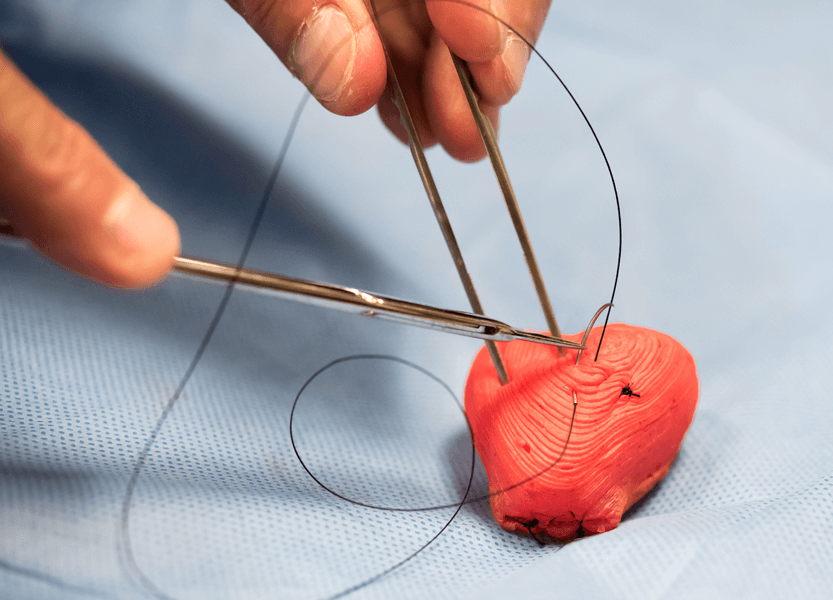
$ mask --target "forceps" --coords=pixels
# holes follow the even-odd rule
[[[563,342],[539,268],[496,140],[496,136],[489,120],[479,108],[477,96],[471,84],[471,74],[465,62],[450,51],[452,59],[471,112],[491,162],[518,238],[552,337]],[[407,133],[409,145],[414,161],[467,295],[473,312],[480,315],[484,313],[440,198],[439,193],[430,171],[421,142],[397,77],[388,47],[384,36],[380,36],[387,63],[389,80],[402,123]],[[507,385],[509,379],[499,352],[493,341],[487,340],[486,345],[502,386]],[[377,30],[381,32],[376,4],[371,2],[373,20]],[[564,343],[558,343],[559,353],[563,353]]]

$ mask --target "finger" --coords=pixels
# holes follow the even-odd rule
[[[551,0],[508,0],[505,4],[498,5],[498,10],[491,11],[495,16],[504,20],[509,27],[501,27],[504,32],[499,50],[491,55],[481,55],[482,59],[466,58],[464,45],[465,40],[460,33],[454,44],[450,43],[451,33],[438,29],[449,47],[468,62],[476,87],[482,100],[490,105],[501,106],[507,103],[520,89],[530,54],[530,49],[526,41],[534,44],[537,40],[546,19]],[[459,20],[450,20],[446,25],[449,31],[464,29]],[[433,0],[438,5],[444,7],[454,7],[454,1]],[[434,15],[429,2],[429,14]],[[487,16],[498,24],[498,20]]]
[[[417,68],[395,60],[395,70],[413,122],[423,148],[428,148],[436,144],[438,140],[431,128],[422,99],[421,92],[418,86],[420,80]],[[401,141],[406,144],[408,143],[408,133],[401,119],[399,108],[394,101],[391,86],[388,85],[378,103],[378,111],[383,122],[394,135]]]
[[[432,23],[442,39],[451,50],[465,61],[474,62],[487,62],[499,55],[504,45],[506,30],[494,16],[504,18],[505,4],[504,0],[427,0],[426,5]]]
[[[379,33],[395,64],[404,63],[414,66],[421,65],[433,28],[424,3],[420,0],[373,0],[373,4]]]
[[[437,34],[431,40],[426,62],[423,83],[423,97],[425,105],[425,112],[432,130],[443,147],[450,155],[459,160],[470,162],[479,160],[486,156],[486,150],[468,104],[448,49]],[[496,131],[498,126],[498,108],[480,102],[480,109],[488,116]]]
[[[147,286],[159,280],[168,272],[179,249],[179,234],[173,219],[146,198],[139,189],[105,154],[81,127],[64,116],[16,67],[6,55],[0,52],[0,215],[10,220],[16,229],[43,253],[73,271],[109,285],[134,288]]]
[[[488,104],[495,106],[502,106],[508,103],[520,90],[531,51],[529,46],[518,35],[510,31],[507,37],[506,44],[501,54],[490,61],[483,63],[469,63],[475,87],[481,99]]]
[[[342,115],[352,115],[364,112],[376,103],[384,88],[386,77],[386,63],[378,35],[362,0],[251,0],[227,0],[266,42],[286,66],[329,111]]]

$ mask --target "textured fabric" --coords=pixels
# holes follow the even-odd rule
[[[504,532],[493,521],[486,501],[455,505],[486,493],[485,474],[473,457],[459,398],[477,342],[287,302],[238,288],[181,396],[175,395],[223,296],[223,286],[176,276],[145,292],[126,293],[101,288],[54,267],[20,242],[0,242],[0,597],[5,598],[382,598],[826,598],[833,594],[833,400],[829,387],[833,327],[825,311],[833,299],[833,245],[827,232],[833,214],[832,7],[821,2],[624,3],[600,0],[553,8],[539,46],[580,100],[604,145],[622,197],[624,259],[613,319],[662,330],[681,340],[697,359],[702,394],[695,419],[668,477],[628,513],[618,530],[560,546]],[[111,155],[181,226],[184,253],[235,262],[303,90],[232,10],[221,1],[19,0],[0,5],[0,40],[24,71],[67,113],[84,124]],[[343,120],[310,103],[303,115],[247,265],[463,310],[467,303],[408,154],[371,114]],[[610,181],[591,134],[551,74],[533,57],[522,93],[502,115],[501,145],[563,330],[579,331],[610,294],[616,262],[617,222]],[[489,165],[459,165],[432,149],[428,156],[487,314],[519,326],[544,328],[544,321]]]

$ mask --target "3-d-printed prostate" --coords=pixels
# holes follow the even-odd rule
[[[694,416],[699,390],[694,358],[677,340],[658,331],[622,324],[608,325],[598,360],[594,360],[602,327],[593,328],[578,366],[574,349],[560,355],[554,346],[517,341],[497,344],[511,382],[502,387],[485,348],[481,349],[473,362],[465,388],[465,405],[476,448],[488,476],[491,507],[494,517],[504,529],[547,534],[555,538],[571,537],[580,529],[593,534],[616,528],[624,512],[666,475]],[[580,342],[582,333],[564,337]],[[577,402],[573,420],[574,397]]]

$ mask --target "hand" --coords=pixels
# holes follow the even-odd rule
[[[479,160],[486,154],[464,96],[449,53],[449,48],[469,64],[481,102],[481,107],[497,128],[499,106],[508,102],[520,88],[530,51],[527,45],[491,15],[496,15],[511,25],[525,38],[534,42],[543,26],[550,0],[374,0],[381,30],[390,48],[393,61],[423,144],[427,147],[438,142],[455,158],[468,161]],[[377,103],[382,120],[402,141],[407,139],[389,90],[385,89],[387,69],[381,43],[365,0],[228,0],[275,52],[280,59],[311,91],[328,110],[341,115],[359,114]]]
[[[109,285],[134,288],[147,286],[162,278],[170,269],[179,250],[179,234],[173,219],[149,200],[140,190],[105,154],[85,130],[63,115],[15,66],[0,50],[0,216],[9,220],[17,231],[48,257],[80,274]]]
[[[179,233],[173,220],[142,193],[138,186],[117,167],[81,127],[63,115],[0,51],[0,214],[45,255],[77,273],[112,286],[133,288],[149,286],[166,275],[179,251]],[[472,0],[472,5],[455,0],[376,0],[381,30],[390,43],[392,58],[423,143],[428,146],[438,142],[453,156],[462,160],[479,160],[485,154],[447,48],[468,62],[485,112],[497,127],[498,107],[508,102],[520,87],[529,53],[527,46],[490,15],[496,13],[532,42],[541,31],[550,0],[490,0],[498,6],[493,9],[487,0]],[[405,134],[386,86],[387,70],[379,35],[362,0],[229,0],[283,61],[310,89],[324,106],[338,115],[358,114],[377,104],[383,121],[404,142]]]

